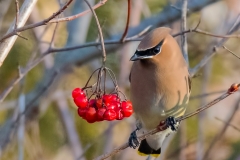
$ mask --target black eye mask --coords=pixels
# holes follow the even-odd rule
[[[137,51],[134,53],[138,56],[154,56],[160,53],[161,52],[161,48],[164,41],[163,39],[159,44],[152,48],[142,51]]]

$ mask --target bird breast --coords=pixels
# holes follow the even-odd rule
[[[154,128],[158,125],[161,120],[165,120],[169,115],[174,116],[174,115],[178,116],[183,114],[185,110],[188,99],[188,94],[186,79],[182,73],[181,74],[177,73],[182,70],[187,73],[185,68],[179,68],[176,70],[172,70],[169,72],[158,67],[144,60],[145,61],[140,61],[134,62],[131,73],[131,98],[136,116],[138,117],[143,124],[142,125],[146,128],[150,129]]]

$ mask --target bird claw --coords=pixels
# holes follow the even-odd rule
[[[139,145],[140,143],[139,140],[137,138],[137,134],[136,134],[139,129],[138,128],[130,134],[129,141],[128,140],[129,147],[134,148],[132,149],[136,149]]]
[[[170,127],[172,131],[177,131],[178,127],[178,125],[176,124],[178,124],[175,118],[175,117],[170,116],[170,118],[169,116],[166,120],[166,124],[168,128]]]

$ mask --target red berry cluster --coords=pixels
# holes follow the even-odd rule
[[[78,106],[78,115],[87,121],[87,122],[92,123],[99,121],[107,120],[108,121],[117,120],[121,120],[125,117],[129,117],[131,116],[133,112],[132,103],[129,101],[121,101],[121,99],[115,94],[105,94],[98,98],[89,100],[88,99],[85,93],[82,89],[78,88],[75,88],[72,92],[72,96],[76,105]]]

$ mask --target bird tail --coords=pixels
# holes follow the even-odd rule
[[[138,149],[138,154],[142,156],[150,155],[154,157],[158,157],[159,156],[161,152],[161,148],[160,148],[157,150],[151,148],[148,144],[145,138],[144,140],[142,140],[140,145]]]

